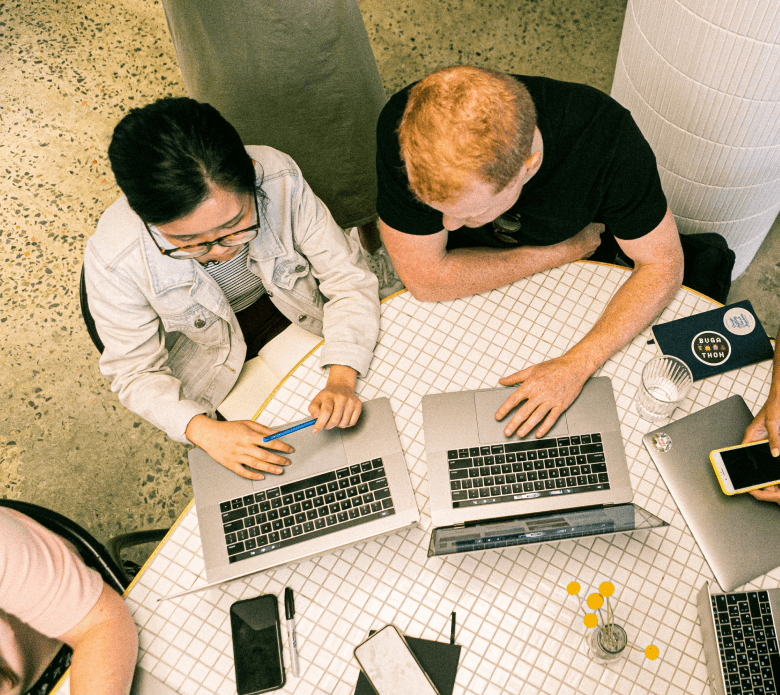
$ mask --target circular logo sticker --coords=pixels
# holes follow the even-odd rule
[[[716,365],[721,364],[727,361],[731,352],[730,344],[724,336],[714,331],[707,331],[700,333],[694,337],[691,347],[694,356],[700,361],[709,365]]]
[[[662,432],[658,432],[651,437],[651,442],[654,449],[662,453],[666,453],[671,449],[672,443],[671,437],[667,434]]]
[[[736,335],[746,335],[752,332],[756,326],[756,321],[753,315],[745,309],[737,307],[728,310],[725,314],[723,320],[726,330]]]

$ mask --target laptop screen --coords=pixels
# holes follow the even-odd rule
[[[433,529],[427,556],[434,556],[532,544],[662,527],[669,524],[633,504],[623,504],[610,507],[563,511],[535,515],[469,523],[462,525]]]

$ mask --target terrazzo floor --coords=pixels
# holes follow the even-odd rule
[[[184,448],[122,407],[98,371],[97,356],[80,318],[77,287],[84,246],[104,209],[119,195],[105,154],[112,129],[127,109],[166,95],[185,95],[161,4],[150,0],[122,0],[112,3],[87,3],[70,0],[0,2],[0,131],[0,236],[3,248],[0,278],[0,494],[52,507],[86,527],[102,542],[122,531],[169,526],[192,496]],[[359,0],[388,95],[441,65],[463,62],[581,82],[610,91],[626,0],[541,0],[518,2],[479,2],[475,0]],[[771,335],[777,332],[780,310],[780,225],[776,224],[749,270],[734,285],[730,299],[750,298]]]

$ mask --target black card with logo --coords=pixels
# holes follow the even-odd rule
[[[748,299],[710,311],[653,326],[652,331],[656,341],[663,354],[678,357],[688,365],[695,381],[772,358],[773,352],[771,343]]]

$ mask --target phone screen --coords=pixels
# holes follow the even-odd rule
[[[770,447],[768,441],[757,445],[738,448],[719,452],[735,490],[764,485],[780,480],[780,457],[776,458],[771,455]]]
[[[378,695],[438,695],[438,691],[433,686],[398,630],[393,625],[388,625],[375,633],[356,648],[354,652],[360,666],[366,674]]]
[[[252,599],[236,602],[231,606],[230,613],[237,689],[238,695],[246,695],[265,692],[281,688],[285,682],[285,677],[282,656],[281,631],[276,596],[268,594]]]

